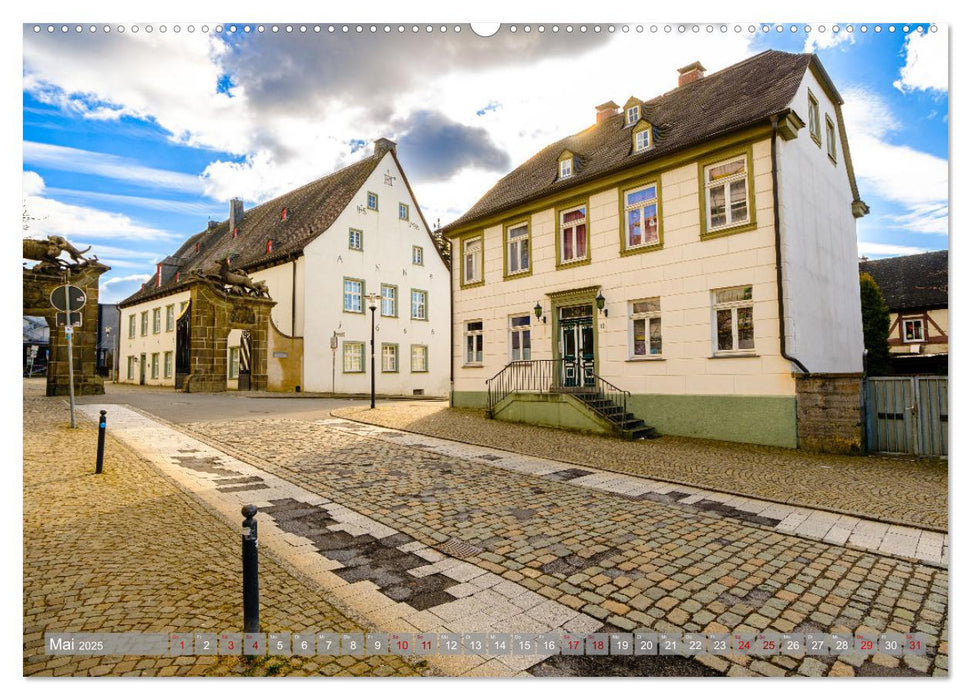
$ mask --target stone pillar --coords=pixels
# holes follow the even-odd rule
[[[86,304],[80,311],[82,318],[82,326],[75,329],[72,343],[74,358],[74,395],[99,395],[104,393],[103,378],[97,374],[97,361],[99,277],[110,268],[94,261],[62,272],[46,270],[37,271],[30,269],[23,269],[23,315],[45,317],[50,330],[50,357],[48,366],[46,395],[51,396],[69,395],[69,370],[66,333],[56,322],[56,310],[50,305],[50,296],[55,288],[67,284],[81,288],[86,296]]]
[[[797,432],[799,448],[808,450],[844,454],[861,454],[863,450],[862,405],[863,375],[859,373],[814,373],[796,375],[797,419]]]

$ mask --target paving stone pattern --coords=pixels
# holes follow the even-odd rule
[[[215,422],[193,424],[193,433],[273,474],[435,548],[454,538],[483,549],[467,561],[512,583],[618,629],[722,633],[733,631],[925,632],[931,652],[928,656],[884,660],[887,675],[899,672],[947,675],[947,570],[778,532],[765,527],[670,504],[629,498],[531,474],[516,473],[487,462],[459,459],[377,438],[361,425],[353,433],[318,422],[259,419],[245,423]],[[800,658],[699,657],[698,662],[727,675],[852,675],[863,669],[870,675],[870,660],[851,654],[838,657]],[[463,621],[488,621],[493,609]]]
[[[238,532],[206,510],[109,434],[103,475],[94,475],[97,425],[79,415],[77,430],[70,430],[67,404],[61,399],[26,396],[24,400],[24,488],[23,675],[96,676],[303,675],[398,676],[427,674],[426,665],[391,656],[282,658],[243,659],[236,657],[47,656],[43,652],[43,632],[138,632],[237,631],[241,629],[240,540]],[[305,584],[264,555],[260,563],[263,631],[346,631],[366,629],[359,620],[347,616],[328,602],[326,593]]]
[[[947,529],[947,461],[876,456],[858,457],[818,454],[805,451],[669,436],[653,440],[629,442],[611,438],[486,419],[482,410],[449,409],[444,402],[418,402],[387,402],[374,409],[355,407],[337,409],[333,414],[392,428],[499,449],[515,446],[516,452],[575,464],[814,508],[820,508],[912,527]]]
[[[615,493],[632,500],[650,500],[771,527],[780,532],[901,557],[946,568],[949,558],[948,534],[937,531],[896,525],[815,509],[809,509],[777,502],[736,496],[719,491],[700,489],[611,471],[573,468],[561,462],[498,449],[499,454],[489,454],[487,463],[523,473],[542,475],[549,479]],[[367,425],[332,417],[318,423],[356,434],[413,446],[407,434],[374,425]],[[483,458],[476,446],[429,436],[421,448],[449,457],[477,461]]]

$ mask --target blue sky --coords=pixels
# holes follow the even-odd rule
[[[461,32],[406,32],[356,31],[300,29],[257,32],[255,23],[231,33],[173,24],[141,25],[139,32],[125,31],[96,31],[24,26],[23,135],[23,197],[31,218],[28,235],[58,233],[87,246],[113,269],[103,277],[102,300],[115,302],[130,294],[181,241],[204,228],[208,218],[226,219],[230,197],[242,196],[249,207],[370,154],[370,142],[383,135],[399,142],[399,154],[428,221],[445,224],[463,213],[500,177],[548,143],[592,125],[595,105],[611,99],[621,105],[632,94],[645,99],[675,87],[678,67],[699,59],[711,73],[768,48],[799,52],[814,49],[842,95],[850,146],[862,197],[872,210],[857,226],[861,254],[876,257],[947,248],[948,219],[948,28],[932,32],[927,25],[887,25],[833,29],[785,23],[783,32],[734,27],[665,32],[665,25],[637,27],[587,23],[588,31],[538,31],[539,25],[504,26],[493,38],[479,38],[464,24]],[[593,74],[602,79],[576,81],[575,76]]]

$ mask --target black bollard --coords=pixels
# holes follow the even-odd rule
[[[259,614],[259,584],[257,522],[255,518],[258,508],[253,505],[246,505],[240,510],[245,519],[241,525],[249,531],[242,536],[243,601],[244,625],[244,632],[255,633],[260,631]]]
[[[103,470],[104,449],[106,428],[106,413],[105,409],[100,411],[99,427],[96,468],[96,474],[101,474]]]

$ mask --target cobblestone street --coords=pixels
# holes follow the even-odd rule
[[[726,492],[912,526],[947,531],[947,462],[943,460],[827,455],[769,447],[665,436],[659,439],[634,442],[487,419],[482,411],[448,408],[444,402],[384,402],[373,410],[363,407],[340,408],[334,415],[401,430],[502,449],[512,447],[524,454]]]
[[[542,450],[511,437],[490,450],[316,414],[222,419],[176,425],[125,406],[88,403],[79,408],[78,431],[69,430],[66,401],[29,395],[24,403],[24,675],[518,675],[944,676],[948,674],[948,552],[946,535],[813,511],[803,526],[784,529],[792,506],[772,505],[658,481],[614,467],[622,449],[644,449],[664,441],[636,445],[555,432],[554,436],[586,441],[576,456],[600,454],[597,470],[520,454]],[[89,657],[44,655],[43,632],[223,632],[241,629],[238,515],[241,503],[255,503],[260,509],[262,631],[586,634],[636,631],[722,634],[919,632],[927,636],[927,654],[896,656],[850,652],[822,656],[713,654],[686,657],[446,656],[260,657]],[[378,413],[384,423],[433,417],[436,404],[401,403]],[[109,436],[105,474],[94,476],[97,409],[109,409]],[[809,455],[799,464],[822,470],[824,457]],[[780,465],[791,452],[769,450],[770,462]],[[731,455],[730,445],[711,443],[719,455]],[[840,524],[853,521],[858,529],[839,535]],[[887,533],[871,543],[865,527]],[[77,444],[66,461],[63,443]],[[516,431],[522,426],[481,422]],[[375,415],[349,410],[355,418]],[[759,453],[742,445],[739,454]]]
[[[423,662],[414,664],[395,656],[285,658],[265,657],[255,661],[226,656],[145,657],[129,656],[52,656],[44,654],[44,632],[128,632],[237,631],[242,628],[239,531],[208,511],[117,440],[108,437],[104,473],[94,476],[97,424],[78,415],[78,430],[70,430],[68,406],[65,400],[27,395],[24,400],[24,490],[23,675],[83,676],[314,675],[390,676],[428,673]],[[342,613],[327,601],[327,596],[265,556],[261,560],[263,631],[343,631],[368,629],[363,619]]]
[[[774,532],[764,528],[675,506],[605,493],[548,478],[511,472],[485,462],[450,458],[425,450],[417,437],[411,447],[318,423],[260,418],[243,426],[230,422],[196,423],[191,430],[228,452],[323,497],[343,505],[435,548],[457,541],[472,546],[471,563],[616,629],[703,632],[851,632],[924,631],[934,651],[925,658],[895,659],[878,655],[868,660],[857,653],[813,659],[702,656],[697,660],[716,671],[733,675],[844,675],[947,674],[947,570]],[[520,610],[491,608],[469,616],[462,622],[501,625],[503,614],[515,617]]]

